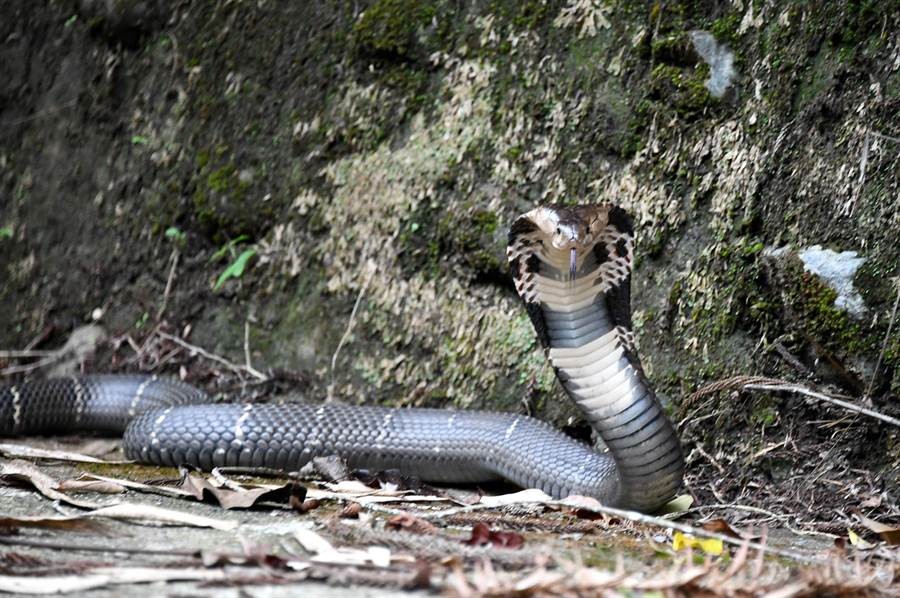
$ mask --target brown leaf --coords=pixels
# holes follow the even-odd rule
[[[9,529],[14,530],[18,528],[26,527],[44,529],[63,530],[83,532],[101,532],[107,528],[101,522],[78,518],[66,517],[0,517],[0,529]]]
[[[872,519],[868,518],[857,512],[856,515],[862,524],[868,529],[877,534],[888,544],[893,546],[900,545],[900,527],[896,527],[883,524]]]
[[[6,481],[23,482],[31,486],[44,496],[52,500],[58,500],[77,507],[86,508],[95,508],[102,505],[68,496],[59,490],[59,482],[26,461],[18,460],[11,461],[0,461],[0,479]]]
[[[63,491],[76,492],[94,492],[108,494],[113,494],[124,493],[127,489],[123,486],[110,481],[100,480],[64,480],[59,483],[58,488]]]
[[[514,532],[492,531],[486,523],[480,522],[473,527],[470,539],[462,543],[477,546],[489,544],[495,547],[502,548],[516,549],[521,547],[524,543],[524,538],[520,535]]]
[[[731,527],[724,519],[719,518],[708,521],[702,524],[703,529],[710,532],[720,533],[738,539],[743,538],[744,536]]]
[[[213,485],[205,477],[188,471],[184,477],[179,489],[188,492],[199,500],[219,505],[226,509],[239,509],[253,507],[262,502],[288,503],[293,496],[295,502],[301,501],[305,495],[305,489],[302,485],[292,482],[276,487],[268,486],[236,490],[229,488],[221,488]]]
[[[419,534],[434,534],[438,530],[435,526],[426,520],[416,517],[409,513],[401,513],[391,517],[386,524],[389,528],[397,530],[404,530]]]
[[[348,504],[340,511],[339,516],[342,518],[347,518],[354,519],[358,518],[362,508],[360,504],[355,502],[352,502]]]
[[[306,500],[298,499],[292,495],[289,502],[291,508],[300,513],[306,513],[318,508],[321,503],[318,499],[310,499]]]

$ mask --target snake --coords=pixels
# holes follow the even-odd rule
[[[255,467],[295,472],[316,457],[338,456],[351,468],[374,471],[394,469],[427,482],[480,484],[500,478],[524,488],[537,488],[556,498],[578,495],[591,497],[608,506],[654,512],[674,497],[682,484],[684,460],[678,435],[645,375],[636,346],[630,300],[635,237],[632,220],[625,210],[613,203],[539,206],[515,219],[509,228],[507,254],[510,273],[542,348],[564,390],[602,440],[605,451],[575,439],[543,421],[523,414],[485,411],[350,405],[338,402],[216,403],[203,391],[180,380],[153,375],[101,374],[32,380],[0,388],[0,437],[88,431],[122,434],[125,457],[142,463],[166,466],[190,465],[205,471],[224,466]]]

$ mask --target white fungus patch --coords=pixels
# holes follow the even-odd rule
[[[731,85],[736,74],[734,66],[734,55],[728,47],[719,43],[711,33],[703,30],[695,30],[690,33],[694,48],[697,53],[710,67],[710,78],[705,82],[705,86],[713,97],[721,98]]]
[[[815,245],[797,253],[803,262],[805,270],[818,276],[827,284],[839,294],[835,301],[835,306],[846,311],[852,315],[859,317],[865,313],[866,309],[865,304],[853,285],[853,277],[860,266],[865,262],[866,258],[858,257],[858,253],[854,251],[845,251],[838,253],[829,249],[823,249],[820,245]]]

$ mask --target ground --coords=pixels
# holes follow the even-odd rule
[[[0,348],[26,354],[0,353],[0,369],[8,382],[48,373],[39,363],[87,324],[99,326],[108,339],[67,365],[89,371],[141,371],[175,375],[231,398],[266,400],[278,395],[397,405],[474,407],[531,412],[584,437],[585,429],[555,383],[504,270],[505,231],[512,218],[542,201],[615,201],[634,214],[638,235],[633,301],[641,359],[679,428],[688,460],[686,488],[698,507],[733,504],[775,513],[752,523],[848,538],[847,528],[865,533],[853,511],[896,526],[900,433],[895,425],[789,391],[747,390],[740,384],[696,397],[703,385],[737,376],[762,376],[802,386],[894,418],[899,417],[900,347],[896,318],[900,209],[897,202],[900,88],[900,11],[895,1],[830,2],[542,0],[459,3],[387,0],[353,3],[191,3],[0,0],[0,133],[0,311]],[[845,312],[828,282],[803,268],[800,252],[816,244],[866,258],[851,280],[863,301],[863,315]],[[695,44],[700,31],[712,35],[714,55]],[[740,527],[750,510],[717,513]],[[206,359],[197,348],[228,360]]]

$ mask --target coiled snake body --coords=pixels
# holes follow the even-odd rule
[[[510,228],[508,252],[511,274],[541,342],[563,386],[610,449],[602,454],[531,417],[506,413],[303,404],[208,404],[205,393],[181,382],[149,376],[89,376],[44,380],[0,388],[0,436],[83,430],[123,431],[126,456],[145,463],[171,465],[188,464],[204,468],[235,465],[297,470],[315,456],[340,455],[352,468],[396,469],[432,482],[478,482],[503,477],[523,487],[537,487],[556,497],[578,494],[595,497],[605,504],[650,511],[672,499],[682,480],[683,462],[679,441],[659,402],[647,384],[634,346],[631,328],[630,285],[633,245],[632,225],[626,213],[613,204],[539,207],[516,219]]]

